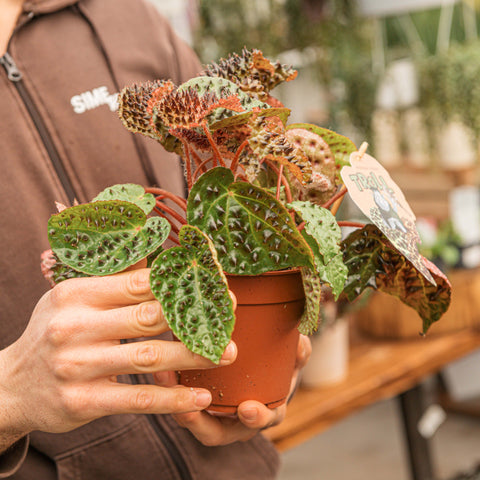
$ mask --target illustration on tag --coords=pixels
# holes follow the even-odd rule
[[[407,201],[402,191],[390,176],[386,169],[374,158],[366,153],[367,144],[363,143],[358,152],[352,153],[350,157],[350,166],[345,166],[341,171],[341,176],[353,201],[359,208],[383,233],[397,250],[404,254],[407,258],[424,277],[434,285],[435,282],[418,250],[418,245],[420,238],[415,224],[416,218]]]

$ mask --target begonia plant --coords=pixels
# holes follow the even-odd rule
[[[235,318],[227,274],[254,275],[285,269],[301,269],[306,299],[305,310],[298,326],[301,333],[310,334],[318,328],[322,285],[328,285],[336,299],[340,297],[352,301],[368,287],[395,295],[418,312],[423,321],[423,332],[446,311],[450,301],[450,284],[434,265],[422,259],[432,278],[426,278],[376,225],[338,221],[335,214],[339,202],[347,192],[340,172],[357,148],[348,138],[319,126],[304,123],[288,124],[289,109],[271,95],[271,90],[281,82],[293,80],[298,73],[290,67],[267,59],[259,50],[245,50],[240,54],[235,54],[205,67],[202,75],[177,86],[167,79],[127,86],[119,95],[119,117],[129,131],[150,137],[182,158],[188,192],[187,198],[181,198],[164,189],[130,184],[110,186],[89,203],[66,208],[51,217],[48,224],[48,235],[52,251],[48,258],[48,275],[53,283],[77,276],[110,275],[120,272],[147,257],[151,266],[151,287],[175,336],[192,351],[218,362],[232,334]],[[355,226],[353,232],[343,239],[341,226]]]

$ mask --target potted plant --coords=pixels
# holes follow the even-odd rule
[[[147,256],[151,267],[151,287],[176,338],[192,351],[218,362],[233,333],[240,353],[234,365],[180,375],[181,382],[190,386],[199,380],[213,392],[213,409],[231,412],[237,407],[225,384],[213,385],[203,374],[238,372],[234,383],[258,389],[244,394],[238,401],[255,398],[273,407],[284,401],[289,388],[289,379],[272,395],[256,393],[260,386],[285,371],[289,377],[293,372],[298,331],[308,335],[318,328],[322,284],[329,284],[335,299],[342,294],[351,301],[369,286],[401,297],[421,314],[424,332],[448,308],[450,293],[448,282],[433,266],[424,267],[433,275],[429,282],[384,235],[376,226],[352,224],[359,228],[342,241],[341,226],[349,223],[336,221],[334,213],[346,191],[339,171],[357,149],[348,138],[310,124],[287,124],[289,110],[269,94],[279,82],[293,80],[297,74],[292,68],[267,60],[259,50],[245,50],[206,67],[202,75],[176,87],[171,81],[148,82],[124,88],[119,97],[119,116],[128,129],[159,141],[166,150],[178,153],[183,158],[188,195],[184,200],[162,189],[132,185],[117,185],[106,189],[90,203],[64,209],[49,219],[48,236],[54,256],[47,273],[54,283],[76,276],[116,274]],[[252,322],[263,327],[275,346],[289,346],[290,350],[279,354],[255,341],[255,334],[246,333],[264,359],[256,361],[236,335],[244,321],[253,318],[252,304],[257,293],[265,294],[259,305],[260,318]],[[238,307],[234,313],[229,287],[238,296]],[[255,282],[243,294],[240,289],[247,280]],[[161,247],[168,238],[177,245],[167,248]],[[265,308],[274,304],[274,314],[266,313]],[[284,285],[287,297],[277,297]],[[243,362],[251,362],[250,370],[244,370]],[[279,364],[285,358],[287,367]],[[264,326],[268,318],[273,324]]]

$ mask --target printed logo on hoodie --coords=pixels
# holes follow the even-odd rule
[[[107,86],[101,86],[77,95],[73,96],[70,101],[71,104],[75,113],[80,114],[84,113],[89,110],[97,108],[103,105],[107,105],[112,112],[117,110],[118,106],[118,93],[109,94]]]

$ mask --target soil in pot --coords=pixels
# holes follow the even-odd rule
[[[300,271],[289,271],[271,272],[257,276],[227,276],[230,289],[234,292],[237,298],[236,320],[233,337],[238,349],[237,359],[232,365],[204,370],[179,371],[179,382],[185,386],[207,388],[212,394],[213,400],[209,410],[216,412],[233,414],[241,402],[248,400],[256,400],[273,409],[286,401],[290,388],[291,379],[294,371],[299,333],[296,327],[304,309],[304,293]]]

